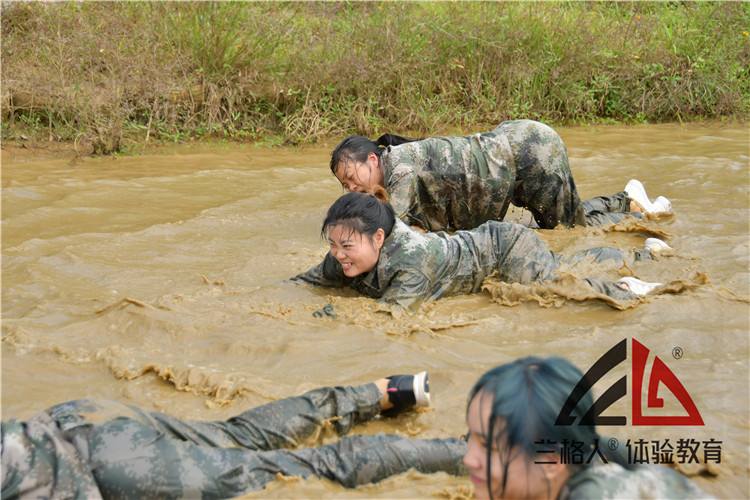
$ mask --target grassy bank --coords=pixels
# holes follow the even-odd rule
[[[448,128],[470,128],[522,116],[552,123],[653,122],[729,117],[746,119],[750,110],[750,4],[738,3],[103,3],[3,3],[2,8],[2,137],[7,140],[23,135],[74,142],[95,153],[108,153],[151,141],[177,141],[208,136],[305,144],[324,136],[356,133],[372,135],[387,131],[427,134]]]

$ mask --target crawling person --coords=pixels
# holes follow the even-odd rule
[[[248,410],[229,420],[209,422],[185,421],[167,415],[112,401],[77,400],[56,405],[25,421],[10,420],[1,424],[2,499],[15,498],[228,498],[261,489],[279,475],[328,478],[349,487],[377,481],[413,468],[426,473],[438,471],[460,474],[465,443],[457,439],[417,440],[394,435],[351,436],[323,447],[288,450],[313,435],[328,420],[339,434],[345,434],[356,424],[370,420],[383,412],[397,413],[412,407],[429,405],[429,383],[426,371],[415,375],[397,375],[360,386],[322,388]]]
[[[353,192],[341,196],[329,209],[322,227],[322,234],[331,247],[322,263],[297,276],[293,280],[329,287],[350,287],[364,295],[407,309],[423,301],[438,299],[445,296],[478,292],[485,278],[496,273],[498,279],[505,282],[526,284],[554,280],[561,263],[572,263],[585,260],[618,268],[625,264],[626,254],[614,248],[594,248],[567,258],[553,253],[534,231],[519,224],[489,221],[470,231],[457,231],[453,236],[444,232],[422,233],[411,228],[397,218],[391,205],[369,194]],[[594,278],[584,280],[593,291],[619,301],[629,301],[646,294],[660,285],[628,277],[615,282]],[[633,259],[649,259],[652,251],[669,248],[663,241],[650,237],[645,249],[635,252]]]
[[[581,202],[569,165],[566,147],[559,135],[547,125],[531,120],[505,121],[492,131],[463,137],[438,137],[414,140],[386,133],[375,142],[361,136],[351,136],[343,140],[332,153],[329,167],[346,191],[374,192],[378,186],[386,190],[397,217],[407,224],[428,231],[470,230],[489,220],[503,220],[510,204],[529,210],[540,228],[551,229],[560,224],[568,227],[617,223],[627,216],[641,217],[642,213],[671,213],[671,202],[662,196],[651,202],[640,180],[630,180],[622,192]]]
[[[82,400],[59,404],[23,422],[2,422],[2,498],[227,498],[262,489],[279,475],[328,478],[348,488],[371,483],[414,469],[423,473],[444,472],[455,475],[468,474],[477,499],[508,498],[526,499],[707,498],[706,494],[679,473],[659,465],[631,465],[600,443],[605,442],[591,424],[555,425],[557,415],[583,374],[566,359],[527,357],[491,369],[476,382],[469,395],[466,417],[468,432],[464,439],[449,438],[424,440],[384,434],[346,437],[334,444],[294,451],[285,449],[312,435],[329,418],[340,434],[384,411],[399,412],[415,405],[429,405],[429,383],[425,372],[412,376],[395,376],[362,386],[325,388],[251,409],[227,421],[190,422],[116,402]],[[565,443],[580,442],[587,459],[584,463],[564,463],[561,457]],[[582,396],[573,412],[581,416],[594,405],[590,391]]]

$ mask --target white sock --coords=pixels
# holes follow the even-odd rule
[[[648,238],[645,240],[644,247],[652,253],[658,253],[662,251],[669,250],[674,250],[667,243],[660,239],[656,238]]]
[[[632,179],[625,185],[624,191],[627,193],[628,197],[637,203],[648,213],[650,213],[654,211],[653,205],[648,196],[642,183],[636,179]]]
[[[672,206],[671,201],[667,198],[663,196],[658,196],[654,201],[652,205],[655,213],[672,213]]]
[[[624,277],[619,280],[616,283],[622,287],[630,291],[634,294],[639,296],[643,296],[649,293],[658,287],[662,285],[662,283],[649,283],[633,277]]]

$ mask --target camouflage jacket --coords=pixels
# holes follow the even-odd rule
[[[653,498],[666,499],[713,498],[701,490],[687,478],[674,470],[659,465],[638,466],[631,470],[627,470],[619,465],[611,462],[584,468],[569,479],[560,495],[560,500],[577,499],[612,499],[616,498],[639,499],[649,499]]]
[[[345,277],[340,263],[328,252],[322,263],[292,279],[329,287],[351,287],[366,296],[407,308],[426,300],[433,300],[445,296],[479,291],[485,278],[497,271],[505,281],[526,283],[550,278],[556,265],[553,255],[532,231],[518,224],[490,221],[471,231],[459,231],[452,235],[442,232],[421,234],[397,219],[391,233],[385,241],[375,268],[368,273],[352,278]],[[535,258],[530,261],[526,259],[531,253]]]
[[[2,498],[34,498],[95,499],[102,498],[88,463],[81,457],[76,447],[69,441],[53,419],[45,413],[39,413],[27,422],[12,420],[1,423]]]
[[[492,131],[464,137],[431,138],[386,148],[381,157],[385,188],[398,218],[410,225],[419,226],[429,231],[468,229],[474,228],[489,220],[502,220],[508,208],[516,179],[513,153],[505,134]]]

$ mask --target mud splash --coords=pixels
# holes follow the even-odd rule
[[[666,218],[671,218],[671,216],[665,216],[661,217],[649,215],[645,219],[627,218],[618,223],[609,225],[602,227],[591,227],[586,229],[592,234],[599,234],[609,232],[637,233],[666,240],[670,239],[672,235],[663,228],[657,225],[654,221]]]
[[[679,294],[696,288],[709,282],[707,275],[703,273],[697,273],[688,278],[674,280],[659,287],[647,295],[631,301],[619,301],[609,296],[597,292],[582,279],[576,276],[566,273],[562,273],[557,279],[547,282],[526,285],[515,283],[505,283],[489,277],[482,286],[482,290],[488,293],[494,302],[504,306],[516,306],[525,302],[535,302],[543,307],[561,307],[568,302],[576,302],[599,301],[614,309],[621,310],[630,309],[655,300],[655,297],[664,294]]]

